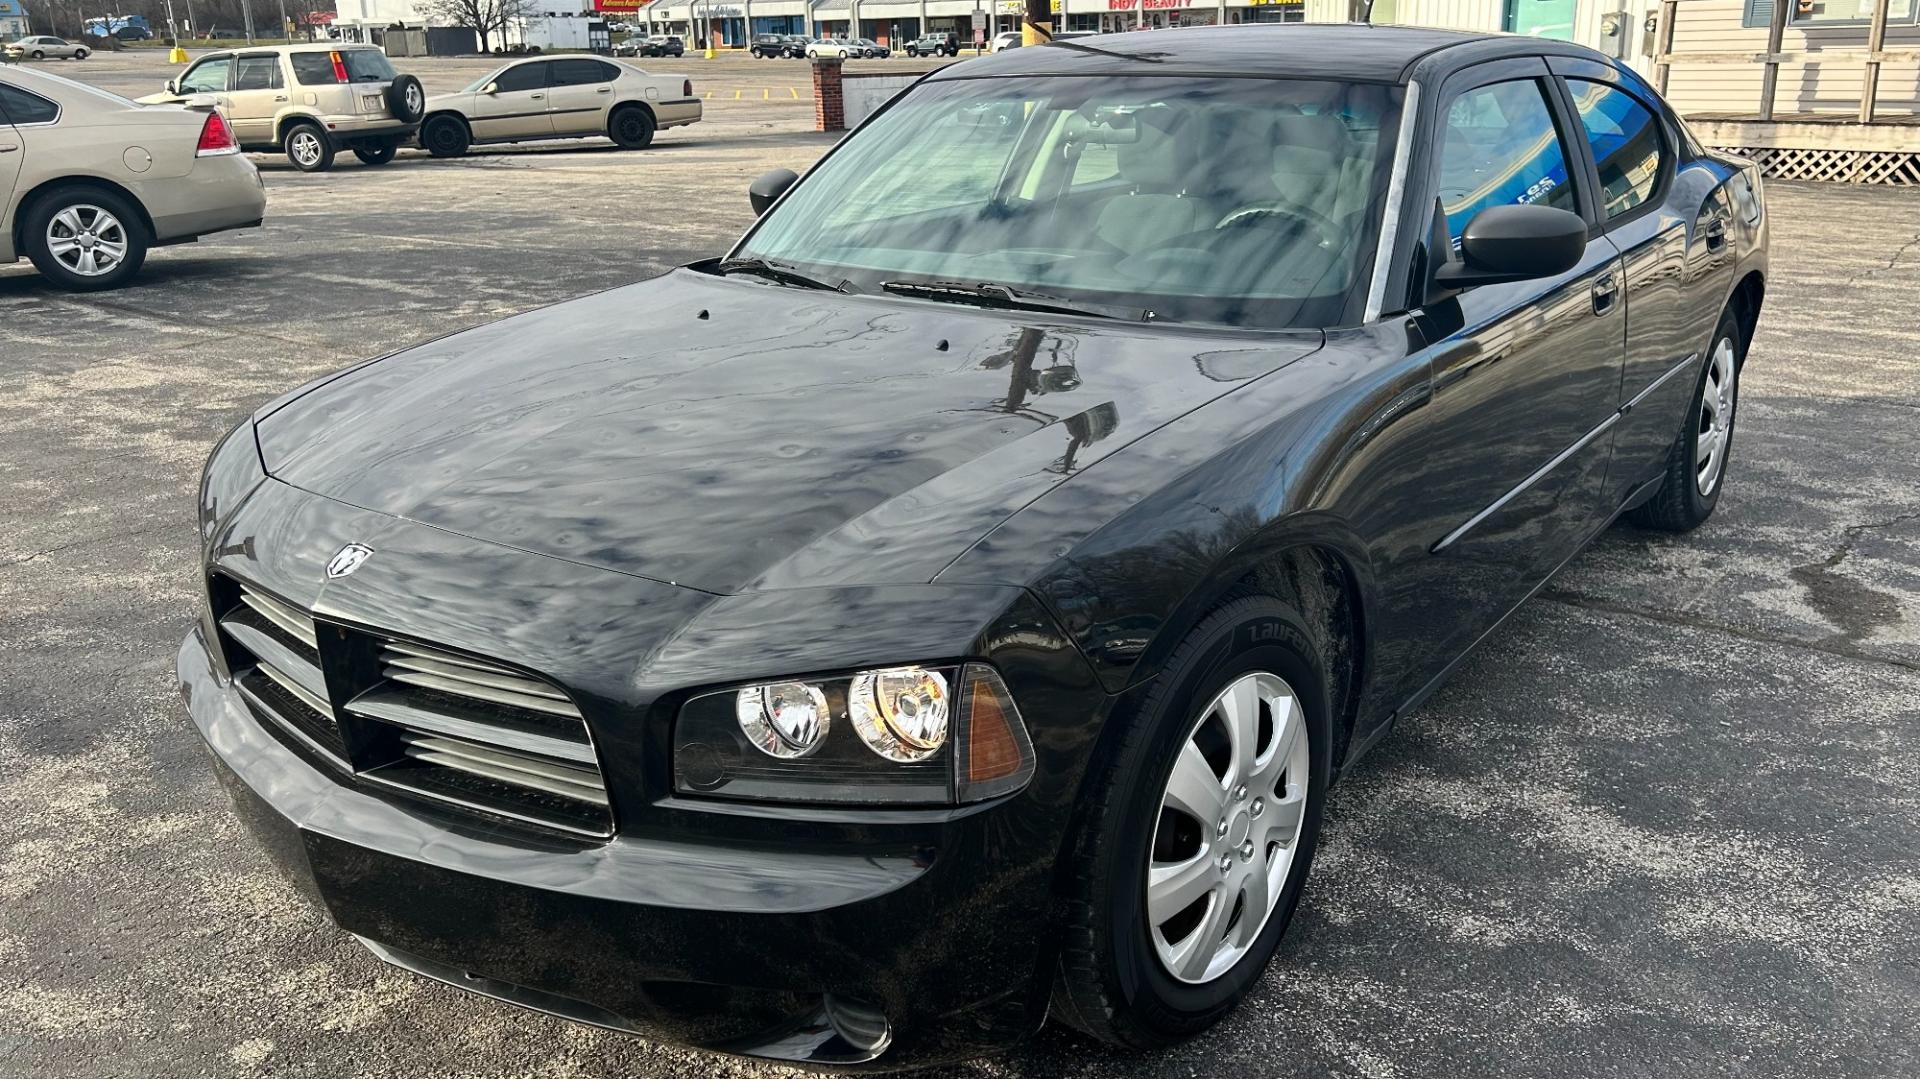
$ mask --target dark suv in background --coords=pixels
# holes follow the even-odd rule
[[[756,58],[777,58],[790,59],[804,56],[807,39],[801,36],[785,34],[757,34],[752,40],[749,51]]]

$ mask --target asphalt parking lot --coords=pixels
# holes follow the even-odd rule
[[[1013,1055],[952,1071],[978,1077],[1909,1076],[1920,1073],[1920,463],[1913,433],[1920,424],[1920,192],[1773,183],[1774,280],[1746,371],[1731,483],[1714,519],[1686,538],[1615,529],[1500,631],[1330,797],[1325,840],[1299,916],[1260,988],[1233,1018],[1205,1037],[1158,1057],[1115,1056],[1053,1029]],[[299,901],[233,821],[174,692],[171,657],[195,610],[194,483],[212,441],[259,403],[323,371],[453,330],[640,278],[723,249],[748,222],[747,181],[768,167],[803,167],[831,144],[775,94],[776,61],[686,59],[667,67],[742,98],[710,102],[709,122],[664,133],[648,152],[564,142],[305,176],[267,157],[268,226],[155,252],[134,288],[93,298],[50,292],[25,264],[0,268],[0,844],[0,1074],[41,1077],[262,1076],[706,1077],[793,1074],[546,1019],[388,969]],[[57,67],[126,92],[164,79],[165,65],[122,56]],[[482,62],[421,61],[430,91],[471,81]]]

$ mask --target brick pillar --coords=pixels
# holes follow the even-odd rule
[[[816,131],[838,131],[844,129],[844,105],[842,95],[842,61],[837,57],[818,57],[813,60],[812,68]]]

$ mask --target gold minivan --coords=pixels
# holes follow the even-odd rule
[[[206,54],[168,83],[164,92],[140,100],[152,103],[210,103],[227,119],[243,149],[249,152],[284,152],[295,168],[311,173],[330,169],[337,151],[349,148],[364,164],[379,165],[392,161],[398,146],[416,133],[426,107],[426,96],[418,78],[396,73],[381,48],[370,45],[322,43],[269,47],[254,47]]]

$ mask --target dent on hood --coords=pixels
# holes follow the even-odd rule
[[[319,494],[479,539],[720,593],[809,585],[927,581],[970,543],[1047,490],[1156,428],[1319,347],[1320,334],[1235,336],[800,290],[679,271],[656,280],[561,304],[395,354],[316,387],[262,419],[261,448],[273,476]]]

